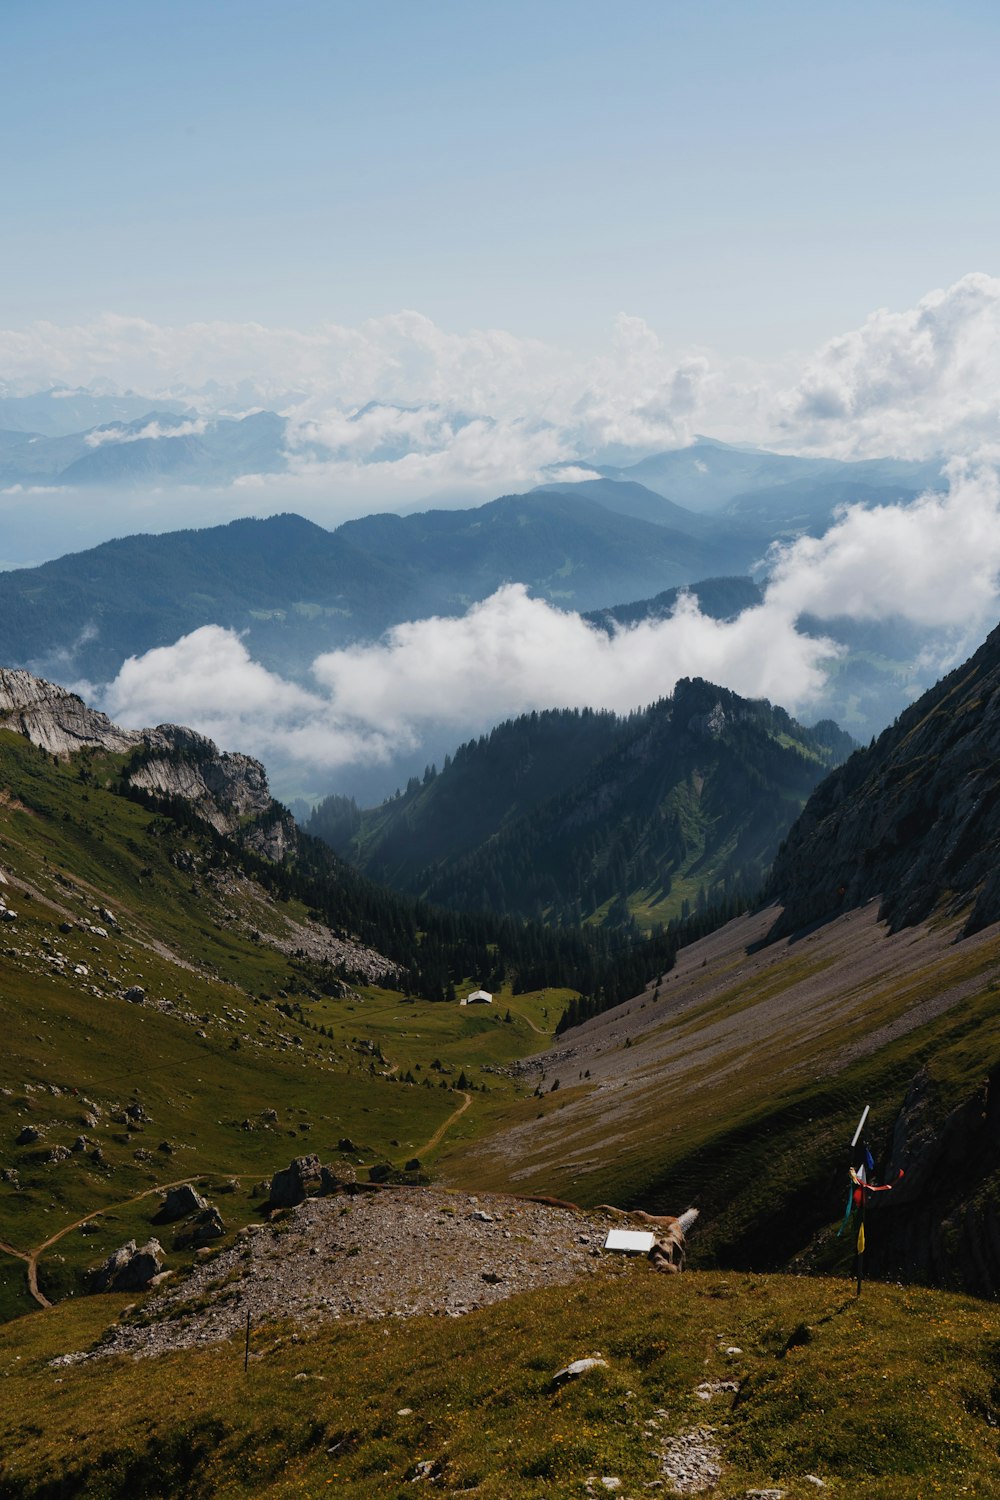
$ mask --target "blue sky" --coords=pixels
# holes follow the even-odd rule
[[[676,3],[509,0],[503,4],[229,0],[113,3],[109,0],[6,0],[1,9],[4,234],[0,237],[0,327],[83,322],[108,310],[172,324],[217,319],[306,327],[329,320],[349,325],[411,307],[449,330],[488,327],[589,348],[622,310],[643,317],[670,346],[698,344],[754,358],[811,347],[883,306],[900,308],[974,270],[994,272],[1000,233],[997,70],[1000,8],[987,4]]]

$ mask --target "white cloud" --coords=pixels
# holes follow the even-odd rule
[[[306,491],[321,484],[403,505],[439,490],[468,488],[473,495],[501,485],[540,482],[548,465],[610,456],[614,461],[686,443],[697,430],[736,440],[840,456],[968,454],[984,442],[1000,442],[1000,279],[974,272],[901,311],[881,310],[806,357],[788,357],[779,367],[721,358],[705,350],[668,349],[642,318],[621,313],[605,346],[584,353],[498,330],[447,331],[417,312],[403,311],[351,327],[329,323],[306,330],[219,321],[169,327],[111,314],[71,328],[40,322],[22,330],[0,330],[0,382],[10,392],[30,392],[57,383],[183,399],[208,416],[235,409],[278,409],[289,418],[296,483]],[[318,461],[317,443],[331,454]]]
[[[243,641],[233,631],[208,625],[168,646],[128,660],[105,693],[103,706],[119,721],[135,726],[168,720],[190,724],[228,747],[329,771],[363,760],[383,761],[417,747],[429,730],[453,729],[456,740],[486,729],[506,717],[539,708],[595,706],[623,712],[671,692],[679,676],[699,675],[749,696],[767,696],[785,703],[807,702],[824,683],[823,662],[834,648],[797,634],[790,619],[766,605],[726,624],[702,616],[692,598],[683,598],[672,618],[622,629],[610,637],[573,615],[534,598],[520,584],[507,586],[460,618],[433,618],[394,627],[381,642],[323,654],[313,663],[314,691],[286,681],[252,660]]]
[[[764,697],[802,714],[821,696],[836,647],[801,634],[795,625],[801,613],[866,620],[903,618],[940,633],[921,667],[932,676],[966,654],[1000,613],[1000,482],[994,467],[954,465],[948,494],[926,496],[911,506],[850,507],[821,539],[807,537],[776,551],[764,603],[725,623],[702,616],[693,598],[684,595],[672,617],[617,630],[611,637],[528,593],[522,584],[509,584],[459,618],[431,618],[395,626],[381,641],[322,654],[314,661],[310,688],[286,681],[252,659],[242,638],[218,626],[203,627],[174,644],[128,660],[106,692],[104,705],[117,719],[136,725],[171,719],[198,727],[226,746],[328,772],[416,750],[427,737],[448,732],[455,743],[504,719],[537,708],[591,706],[625,712],[670,693],[680,676],[700,676],[749,697]]]
[[[326,697],[289,682],[252,659],[237,632],[211,624],[190,633],[168,647],[155,648],[139,657],[130,657],[103,693],[102,705],[119,723],[140,728],[163,722],[176,722],[202,731],[226,749],[238,749],[268,759],[273,755],[330,771],[364,757],[387,761],[394,746],[375,726],[349,724]]]
[[[845,457],[880,455],[923,457],[941,453],[968,453],[983,443],[1000,440],[1000,278],[973,272],[946,289],[932,291],[911,308],[898,313],[882,309],[872,314],[861,327],[831,340],[807,362],[795,382],[778,393],[772,404],[772,432],[786,443]]]
[[[875,620],[898,616],[927,627],[958,628],[976,633],[995,623],[1000,604],[1000,480],[993,464],[957,461],[951,465],[949,491],[944,494],[926,494],[911,505],[851,506],[821,538],[801,537],[791,545],[774,549],[768,600],[792,618],[805,610],[826,618],[842,615],[857,620]]]
[[[203,434],[208,426],[205,418],[198,418],[165,425],[158,420],[154,420],[135,430],[115,425],[101,427],[87,433],[84,440],[88,447],[95,448],[111,443],[118,444],[133,442],[145,439],[175,438]]]

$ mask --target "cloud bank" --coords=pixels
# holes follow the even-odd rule
[[[323,654],[314,660],[309,688],[285,681],[253,660],[244,641],[232,631],[211,625],[126,663],[107,691],[104,707],[123,722],[140,725],[169,718],[194,725],[222,743],[329,773],[363,762],[387,762],[445,727],[457,741],[530,709],[591,706],[625,712],[670,693],[680,676],[700,676],[750,697],[765,697],[805,716],[822,691],[839,648],[798,628],[801,614],[857,620],[903,619],[938,631],[936,650],[922,664],[932,678],[967,654],[1000,614],[1000,484],[994,467],[954,465],[947,495],[927,495],[911,506],[849,507],[821,539],[804,537],[773,552],[770,581],[762,604],[725,623],[702,615],[693,597],[683,595],[672,617],[619,629],[609,637],[572,614],[530,597],[524,585],[509,585],[459,618],[431,618],[396,626],[380,641]]]
[[[453,488],[472,496],[513,483],[537,483],[552,465],[628,459],[688,442],[698,430],[732,440],[842,457],[964,455],[1000,440],[1000,278],[973,272],[902,311],[881,310],[811,353],[768,367],[698,349],[670,349],[641,317],[621,313],[603,348],[580,352],[498,330],[446,331],[418,312],[404,311],[351,327],[328,323],[306,330],[217,322],[169,327],[113,314],[70,328],[41,322],[22,330],[0,330],[0,388],[21,394],[59,384],[185,400],[202,415],[267,407],[286,415],[292,478],[304,491],[336,488],[398,505]],[[259,482],[288,492],[289,478]]]

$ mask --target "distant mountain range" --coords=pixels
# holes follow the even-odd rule
[[[534,594],[575,610],[594,610],[750,564],[753,547],[636,519],[575,495],[545,491],[500,499],[472,510],[431,511],[408,516],[377,515],[346,523],[332,533],[294,514],[233,522],[226,526],[117,540],[32,568],[0,572],[0,660],[102,680],[114,675],[124,659],[210,623],[246,630],[251,651],[268,665],[292,673],[304,671],[319,651],[378,636],[392,624],[433,614],[458,615],[511,580],[526,583]]]
[[[592,918],[614,926],[648,925],[687,913],[742,886],[755,889],[789,826],[817,781],[854,747],[851,738],[828,721],[808,730],[765,701],[751,701],[697,679],[679,681],[672,698],[624,718],[608,713],[563,711],[526,715],[460,747],[441,772],[412,780],[405,793],[365,813],[341,797],[319,805],[306,827],[379,882],[454,909],[508,912],[571,927]]]
[[[288,471],[290,454],[322,461],[351,455],[318,442],[304,444],[300,429],[290,436],[288,418],[273,411],[255,411],[242,416],[207,414],[179,401],[58,389],[27,396],[0,395],[0,489],[18,485],[140,487],[146,484],[224,485],[253,474],[279,474]],[[542,488],[592,500],[617,513],[671,528],[719,546],[727,542],[734,555],[758,551],[776,536],[826,527],[837,505],[859,500],[878,503],[907,499],[941,484],[941,464],[878,459],[857,463],[792,456],[728,445],[703,437],[685,448],[652,455],[628,467],[592,466],[603,478],[571,483],[561,479],[558,465]],[[366,453],[363,462],[394,462],[413,450],[411,437],[391,436]],[[451,436],[472,420],[462,413],[435,413],[436,423]],[[353,414],[349,421],[362,424],[374,403]]]
[[[283,472],[287,467],[284,419],[267,411],[236,419],[208,419],[156,408],[131,418],[97,426],[81,432],[52,435],[16,429],[0,430],[0,488],[15,485],[93,486],[140,485],[151,482],[225,484],[245,475]],[[6,404],[0,401],[0,422]]]
[[[764,450],[729,445],[701,437],[687,447],[650,456],[628,467],[596,466],[597,472],[612,480],[637,483],[692,511],[723,513],[749,524],[811,528],[830,515],[836,505],[859,500],[881,502],[910,498],[926,490],[942,487],[942,466],[939,461],[921,462],[881,459],[855,462],[777,454]]]

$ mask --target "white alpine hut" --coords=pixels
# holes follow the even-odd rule
[[[463,1006],[477,1004],[493,1004],[493,995],[482,989],[477,989],[461,1000],[459,1004]]]

